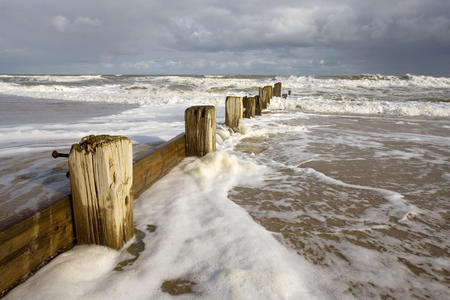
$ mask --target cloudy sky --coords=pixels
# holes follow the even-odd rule
[[[394,74],[450,75],[450,0],[269,0],[42,0],[0,0],[0,73],[42,73],[177,74],[312,74],[325,75],[369,73]]]

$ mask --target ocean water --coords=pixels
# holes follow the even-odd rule
[[[335,77],[275,76],[38,76],[0,75],[0,226],[4,227],[60,198],[70,191],[66,160],[50,158],[51,150],[67,152],[71,144],[88,134],[119,134],[132,138],[136,156],[184,131],[184,109],[192,105],[211,104],[216,106],[218,118],[217,142],[218,152],[202,158],[188,158],[140,197],[135,204],[136,237],[119,252],[96,246],[79,246],[55,259],[29,280],[9,293],[6,298],[39,299],[57,298],[74,299],[171,299],[173,294],[181,293],[181,299],[446,299],[450,293],[450,163],[450,78],[407,75],[403,76],[364,75]],[[260,86],[283,82],[283,93],[292,92],[288,99],[274,98],[263,116],[244,120],[239,133],[232,133],[223,126],[225,96],[256,95]]]

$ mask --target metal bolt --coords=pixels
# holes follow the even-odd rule
[[[52,157],[56,159],[56,158],[61,157],[69,157],[69,154],[61,153],[59,153],[59,152],[55,150],[55,151],[52,152]]]

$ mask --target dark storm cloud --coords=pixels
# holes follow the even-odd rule
[[[339,1],[326,0],[318,1],[256,1],[252,0],[206,1],[195,0],[187,1],[150,1],[138,0],[116,1],[0,0],[0,73],[22,72],[31,73],[245,73],[314,74],[379,73],[402,73],[449,74],[450,64],[450,1],[440,0],[359,1],[355,0]]]

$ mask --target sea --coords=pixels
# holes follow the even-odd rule
[[[8,293],[7,299],[450,299],[450,78],[412,75],[394,76],[364,74],[349,76],[240,76],[216,75],[175,76],[113,75],[0,75],[0,230],[7,227],[60,199],[70,193],[67,158],[51,158],[52,150],[67,154],[72,144],[91,134],[123,135],[132,139],[135,158],[184,132],[184,109],[194,105],[215,105],[217,114],[217,151],[202,158],[187,158],[134,202],[135,236],[120,252],[99,246],[78,246],[60,255],[23,283]],[[285,98],[274,97],[262,116],[242,120],[239,132],[234,132],[224,126],[225,96],[252,96],[258,94],[258,88],[282,81],[282,93],[290,94]]]

